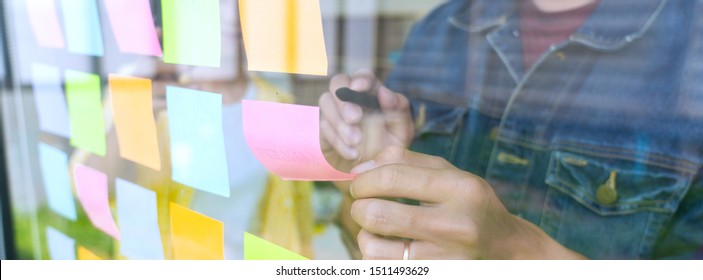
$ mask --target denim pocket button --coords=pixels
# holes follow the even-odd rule
[[[605,183],[598,187],[596,194],[597,201],[605,205],[610,205],[614,203],[618,200],[618,193],[616,187],[616,176],[617,172],[611,171],[609,179]]]

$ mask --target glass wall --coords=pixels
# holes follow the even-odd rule
[[[16,259],[289,259],[416,258],[420,259],[584,257],[606,259],[703,258],[703,32],[702,1],[585,1],[293,0],[3,0],[2,21],[2,125],[10,224]],[[547,244],[548,252],[532,246],[507,246],[518,234],[526,244]],[[354,89],[349,102],[336,91],[344,86]]]

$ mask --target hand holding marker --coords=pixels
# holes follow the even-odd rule
[[[340,100],[358,105],[364,110],[365,114],[361,124],[361,128],[363,137],[358,147],[359,155],[358,163],[364,162],[373,158],[383,149],[382,144],[382,139],[384,124],[384,118],[381,112],[381,108],[377,96],[369,93],[355,91],[347,87],[343,87],[336,90],[336,95]]]

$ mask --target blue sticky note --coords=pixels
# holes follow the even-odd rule
[[[52,210],[69,219],[75,221],[77,217],[74,199],[71,189],[70,184],[68,162],[67,154],[55,148],[45,144],[41,143],[38,146],[40,166],[44,188],[49,206]]]
[[[222,97],[218,94],[175,87],[167,87],[167,108],[169,120],[170,145],[173,180],[191,187],[226,197],[230,195],[225,148],[223,137],[222,116]]]
[[[98,8],[95,0],[61,0],[63,15],[64,26],[66,30],[67,45],[70,52],[87,55],[102,56],[104,51],[101,27],[98,12]]]
[[[55,260],[76,260],[75,241],[71,238],[51,227],[47,227],[46,234],[47,241],[49,254],[50,259]]]
[[[118,219],[119,223],[121,241],[120,250],[122,255],[132,259],[164,260],[164,255],[160,231],[159,232],[157,209],[157,200],[156,193],[140,186],[117,177],[115,186],[116,190]]]
[[[34,100],[37,112],[39,126],[42,131],[54,134],[63,137],[70,138],[70,123],[65,96],[63,92],[60,71],[57,67],[36,63],[32,64],[32,82],[34,94]]]

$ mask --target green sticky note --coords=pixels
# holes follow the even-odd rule
[[[89,151],[100,156],[105,156],[106,150],[106,143],[105,128],[101,98],[101,88],[100,77],[97,75],[70,70],[66,70],[65,77],[66,96],[71,127],[71,137],[70,142],[72,146]]]
[[[164,45],[164,61],[168,63],[200,66],[219,67],[221,60],[220,0],[162,0],[162,9]]]
[[[309,260],[309,259],[290,251],[282,247],[263,239],[249,233],[245,231],[244,236],[244,259],[247,260]]]

